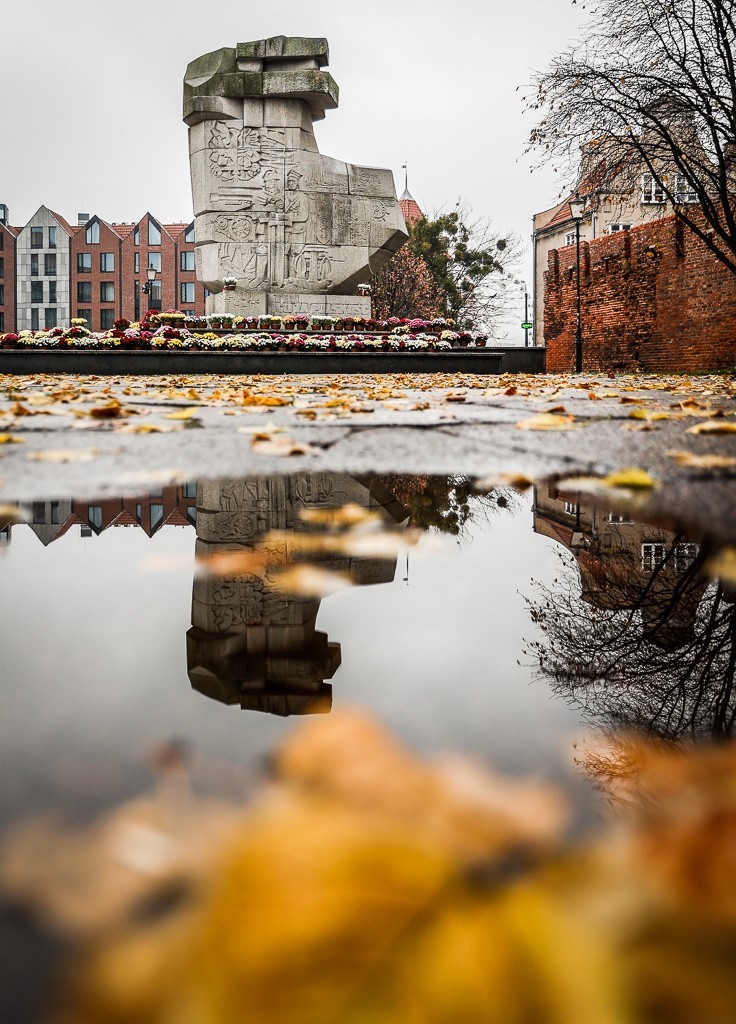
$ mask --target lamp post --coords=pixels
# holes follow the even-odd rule
[[[523,280],[520,284],[524,294],[524,321],[522,325],[524,331],[525,339],[524,346],[529,347],[529,332],[530,328],[529,324],[528,295],[527,283]]]
[[[143,289],[144,293],[146,293],[148,297],[148,310],[151,311],[152,307],[153,286],[156,279],[156,275],[157,271],[154,267],[149,265],[147,269],[147,282]]]
[[[577,194],[569,203],[571,215],[575,222],[576,230],[576,274],[577,296],[576,337],[575,344],[575,371],[579,373],[582,369],[582,336],[581,311],[580,251],[580,227],[586,201]]]

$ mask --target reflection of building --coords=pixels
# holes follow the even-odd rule
[[[534,531],[561,543],[574,554],[580,571],[582,599],[594,607],[606,611],[641,611],[642,638],[663,648],[675,649],[688,642],[694,634],[697,610],[708,582],[701,575],[686,573],[697,557],[699,547],[686,537],[643,522],[634,522],[631,518],[559,497],[554,489],[538,486],[535,490],[534,515]]]
[[[320,600],[285,596],[275,589],[267,576],[195,577],[192,606],[192,626],[187,635],[187,656],[190,681],[195,689],[224,703],[284,715],[328,711],[331,705],[331,686],[324,681],[332,678],[340,663],[340,647],[315,628]],[[260,547],[269,531],[302,533],[311,529],[298,515],[305,508],[335,508],[351,502],[380,511],[393,526],[406,518],[406,512],[380,484],[337,475],[307,474],[289,477],[248,478],[199,484],[197,491],[197,555],[201,558],[222,551]],[[318,563],[332,571],[345,572],[359,585],[392,582],[395,571],[395,560],[329,558]],[[289,562],[295,557],[287,536],[265,547]]]
[[[28,525],[45,546],[65,534],[75,525],[79,525],[83,536],[98,535],[109,527],[128,526],[139,527],[150,537],[165,525],[194,526],[196,521],[196,484],[186,483],[153,490],[144,495],[98,499],[70,499],[32,502],[27,507]],[[9,542],[12,535],[12,525],[3,530],[5,542]]]

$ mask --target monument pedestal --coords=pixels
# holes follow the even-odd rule
[[[223,291],[208,295],[206,302],[206,313],[236,316],[286,315],[302,313],[312,316],[362,316],[367,318],[371,316],[371,297],[297,292],[267,292],[250,290],[238,287],[233,291]]]

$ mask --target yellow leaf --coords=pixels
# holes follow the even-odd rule
[[[160,425],[149,423],[137,423],[135,424],[127,424],[118,428],[117,433],[136,434],[146,434],[162,432],[172,432],[182,429],[174,425]]]
[[[563,431],[574,429],[573,424],[574,417],[572,414],[562,415],[547,413],[540,413],[526,420],[520,421],[515,424],[517,429],[533,431]]]
[[[656,487],[656,481],[645,471],[639,468],[634,467],[630,467],[608,475],[602,480],[603,486],[618,488],[643,489],[650,489]]]
[[[33,461],[57,463],[78,462],[86,462],[91,461],[97,458],[100,453],[95,449],[50,449],[48,450],[29,452],[28,459]]]
[[[688,428],[687,433],[696,435],[703,434],[719,434],[736,433],[736,423],[712,419],[697,424],[692,427]]]
[[[736,547],[726,547],[708,561],[705,567],[706,571],[713,577],[732,585],[736,584]]]
[[[306,522],[338,527],[353,527],[370,523],[380,522],[380,517],[377,512],[371,511],[355,503],[351,503],[341,507],[324,509],[304,509],[300,511],[300,518]]]
[[[668,413],[661,411],[651,411],[644,408],[635,408],[628,414],[630,419],[638,419],[648,421],[652,421],[665,420],[670,418]]]
[[[109,402],[102,405],[92,407],[89,411],[89,416],[95,419],[106,419],[118,417],[124,414],[123,409],[119,401],[114,399]]]
[[[0,433],[0,444],[24,443],[23,439],[14,435],[10,433]]]
[[[181,409],[171,413],[165,414],[164,418],[171,420],[189,420],[197,415],[200,410],[200,407],[191,407],[189,408]]]

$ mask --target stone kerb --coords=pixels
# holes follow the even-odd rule
[[[240,44],[204,55],[188,65],[184,87],[184,119],[189,127],[190,160],[195,217],[197,275],[209,291],[207,312],[254,314],[297,312],[370,315],[370,300],[356,296],[357,287],[383,266],[408,238],[390,170],[348,164],[319,154],[312,123],[338,104],[338,89],[329,73],[322,70],[329,58],[327,40],[279,37]],[[223,291],[225,278],[236,279],[235,291]]]

